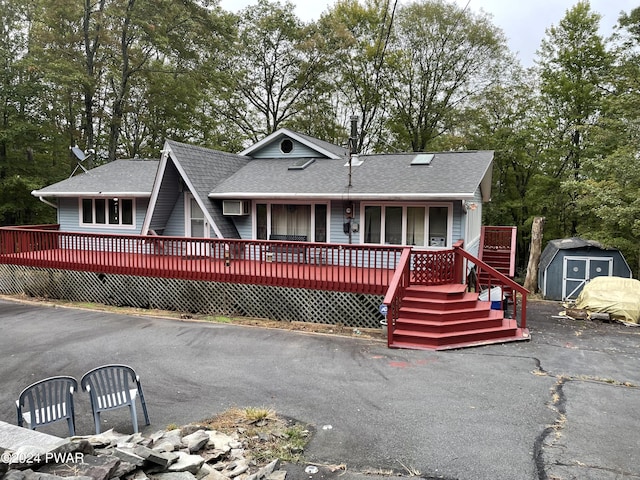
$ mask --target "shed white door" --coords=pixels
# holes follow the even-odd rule
[[[566,256],[563,260],[563,272],[562,299],[574,299],[578,296],[585,284],[593,278],[600,276],[611,276],[613,272],[613,257],[596,257]]]

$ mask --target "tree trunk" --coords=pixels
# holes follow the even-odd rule
[[[530,250],[526,276],[524,284],[524,288],[533,293],[537,293],[537,286],[539,263],[541,252],[541,248],[543,236],[543,230],[545,219],[544,217],[535,217],[533,223],[532,228]]]

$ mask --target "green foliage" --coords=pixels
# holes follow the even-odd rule
[[[0,225],[55,222],[55,210],[34,198],[29,192],[67,177],[75,165],[68,147],[95,148],[98,162],[123,157],[157,157],[166,138],[236,152],[282,126],[346,146],[351,115],[359,116],[358,149],[364,151],[488,149],[495,152],[492,201],[484,210],[486,224],[517,225],[520,267],[526,264],[530,224],[535,216],[545,216],[545,239],[580,234],[620,248],[640,266],[639,224],[640,66],[640,8],[621,14],[618,27],[609,41],[600,36],[600,17],[585,0],[577,3],[549,28],[539,48],[537,66],[525,71],[516,63],[502,33],[488,17],[444,0],[421,0],[403,4],[394,0],[339,0],[316,22],[302,23],[289,2],[260,0],[235,15],[221,9],[217,3],[197,0],[144,2],[137,0],[98,0],[94,2],[27,0],[0,1]]]

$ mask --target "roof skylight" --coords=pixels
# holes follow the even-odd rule
[[[433,154],[419,154],[415,156],[411,162],[411,165],[430,165],[435,155]]]
[[[315,162],[314,158],[308,159],[310,158],[303,158],[298,160],[293,164],[288,167],[288,170],[304,170],[310,165]]]

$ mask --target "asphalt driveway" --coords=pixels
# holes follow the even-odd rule
[[[346,464],[347,472],[321,468],[317,474],[304,473],[304,465],[290,467],[288,479],[339,477],[346,480],[406,477],[470,480],[567,479],[640,479],[640,329],[609,323],[552,318],[562,309],[558,302],[529,302],[530,341],[443,352],[392,350],[380,341],[230,325],[180,321],[47,306],[0,298],[0,420],[16,423],[14,401],[22,388],[47,376],[66,374],[79,378],[89,369],[107,363],[127,363],[141,375],[152,424],[143,431],[149,433],[173,423],[181,425],[209,417],[234,406],[262,406],[275,409],[278,413],[312,425],[315,431],[305,453],[306,461],[324,465]],[[88,397],[78,394],[76,413],[78,435],[93,433]],[[105,427],[130,433],[129,415],[125,409],[104,415]],[[66,436],[65,424],[53,425],[47,432]]]

